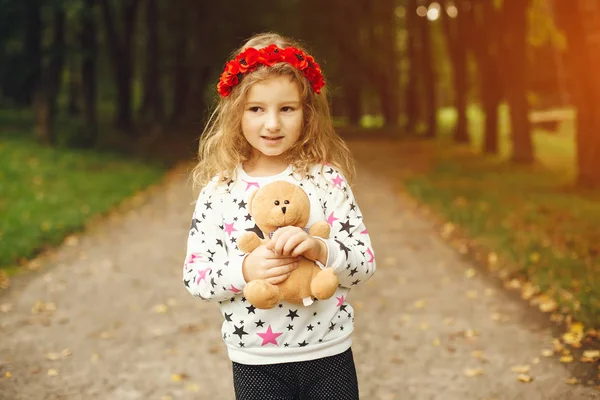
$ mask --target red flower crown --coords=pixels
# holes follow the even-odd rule
[[[259,65],[272,66],[277,63],[286,62],[290,64],[302,72],[309,81],[315,93],[319,94],[321,89],[326,84],[319,65],[315,62],[314,58],[297,48],[293,47],[279,48],[277,45],[273,44],[267,47],[259,49],[249,48],[243,51],[232,60],[228,61],[217,85],[217,90],[222,97],[226,97],[230,94],[233,87],[239,83],[243,75],[256,69]]]

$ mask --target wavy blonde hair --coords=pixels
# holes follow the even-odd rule
[[[348,146],[336,133],[332,124],[326,88],[321,89],[321,94],[314,93],[310,84],[300,71],[287,63],[279,63],[270,67],[262,66],[251,72],[244,75],[240,83],[233,88],[229,96],[220,98],[200,138],[198,156],[199,161],[192,171],[193,184],[196,188],[203,187],[215,176],[219,176],[219,184],[234,177],[236,167],[250,158],[252,149],[242,133],[241,122],[247,95],[251,86],[255,83],[264,81],[272,77],[287,76],[298,85],[303,106],[303,124],[301,134],[297,141],[285,154],[285,159],[298,173],[307,174],[313,164],[329,164],[339,170],[350,183],[355,175],[354,163]],[[240,49],[233,53],[232,58],[249,47],[260,49],[274,43],[281,48],[293,46],[305,51],[296,41],[274,33],[263,33],[250,38]]]

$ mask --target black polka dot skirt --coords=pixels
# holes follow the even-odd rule
[[[353,400],[359,399],[357,377],[351,348],[339,355],[309,361],[264,365],[247,365],[233,362],[233,378],[236,400]]]

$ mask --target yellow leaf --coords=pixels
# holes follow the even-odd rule
[[[64,358],[68,357],[72,355],[72,351],[69,349],[63,349],[61,352],[61,356]]]
[[[186,390],[190,392],[199,392],[200,390],[200,386],[196,384],[194,384],[190,383],[186,385]]]
[[[477,376],[485,374],[483,373],[485,372],[481,369],[465,369],[464,374],[468,377],[473,377]]]
[[[6,371],[4,374],[5,379],[6,378],[8,378],[12,377],[12,373],[10,371]]]
[[[550,357],[554,355],[554,351],[553,350],[545,349],[540,353],[545,357]]]
[[[530,254],[529,258],[532,263],[536,263],[539,262],[540,258],[540,254],[536,252]]]
[[[429,324],[425,322],[419,325],[419,327],[421,330],[425,330],[429,329]]]
[[[539,289],[529,282],[528,282],[523,285],[521,294],[521,298],[525,300],[528,300],[533,296],[539,292]]]
[[[600,350],[586,350],[583,352],[583,356],[589,358],[600,358]]]
[[[179,382],[188,379],[189,377],[188,375],[184,373],[179,373],[181,374],[172,374],[171,379],[171,381],[175,382]]]
[[[466,297],[469,299],[476,299],[478,296],[478,294],[476,290],[470,290],[466,292]]]
[[[68,236],[65,240],[65,245],[73,247],[73,246],[77,246],[79,242],[79,240],[77,236],[71,235],[72,236]]]
[[[570,377],[572,378],[568,378],[566,381],[567,384],[574,385],[578,383],[578,379],[574,377]]]
[[[498,259],[497,254],[493,252],[490,252],[488,255],[488,264],[493,265],[494,265],[497,263]]]
[[[419,300],[415,302],[414,305],[415,308],[424,308],[426,303],[425,300]]]
[[[529,372],[530,370],[530,366],[528,365],[520,365],[512,367],[512,371],[515,372],[522,374],[525,374]]]
[[[51,352],[46,354],[46,359],[53,361],[60,359],[60,355],[59,353]]]
[[[539,364],[540,362],[540,358],[538,357],[536,357],[532,359],[532,363],[535,364]]]
[[[473,357],[478,359],[483,360],[485,359],[484,353],[482,351],[476,350],[474,351],[472,351],[471,354]]]
[[[168,309],[168,307],[164,304],[159,304],[155,306],[154,305],[154,310],[156,313],[160,313],[162,314],[167,313]]]
[[[529,382],[533,381],[533,378],[531,376],[524,374],[519,374],[517,377],[517,379],[521,382],[529,383]]]
[[[433,345],[437,347],[441,345],[441,343],[439,339],[435,339],[433,342]]]
[[[47,375],[50,376],[58,376],[59,374],[58,370],[53,368],[49,369],[48,368]]]
[[[563,363],[569,363],[573,361],[573,356],[571,355],[563,355],[562,357],[561,355],[560,362]]]
[[[474,268],[470,268],[466,270],[465,275],[469,279],[474,277],[475,275],[476,277],[476,270]]]
[[[538,301],[540,311],[545,312],[554,312],[558,307],[558,305],[555,300],[552,299],[545,295],[541,295],[543,296],[539,296]]]
[[[5,289],[9,287],[10,285],[10,280],[7,273],[3,270],[0,270],[0,287],[1,289]]]

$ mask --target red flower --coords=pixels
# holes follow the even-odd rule
[[[224,97],[228,96],[231,92],[232,88],[239,83],[242,75],[252,71],[259,65],[273,66],[275,64],[282,62],[288,63],[302,72],[309,82],[317,95],[325,84],[320,67],[315,61],[313,57],[294,47],[280,48],[277,45],[273,44],[261,49],[249,48],[237,55],[235,59],[227,62],[218,84],[217,89],[220,95]]]

